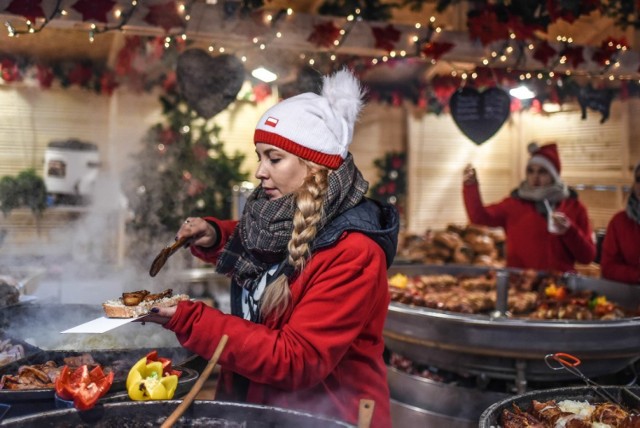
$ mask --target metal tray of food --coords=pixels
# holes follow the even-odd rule
[[[640,323],[640,317],[611,320],[581,321],[569,320],[543,320],[500,318],[494,319],[487,315],[456,313],[398,303],[391,301],[384,329],[385,344],[389,349],[418,363],[428,364],[463,373],[487,375],[500,378],[513,378],[524,375],[526,379],[537,380],[558,379],[558,373],[553,373],[543,362],[544,356],[549,353],[566,352],[578,356],[583,362],[582,368],[586,375],[593,376],[612,373],[634,362],[640,355],[640,337],[637,333]],[[567,280],[567,285],[573,289],[597,290],[612,301],[637,307],[640,300],[640,291],[628,285],[578,276],[573,276]],[[406,266],[392,266],[388,274],[403,273],[408,276],[438,274],[465,275],[477,275],[485,273],[492,269],[473,266],[410,265]]]
[[[99,350],[78,352],[74,351],[43,351],[0,368],[0,377],[7,374],[16,375],[21,366],[27,365],[42,364],[48,361],[54,361],[59,368],[64,365],[64,358],[89,354],[95,362],[110,370],[115,372],[114,382],[109,392],[101,399],[105,402],[125,400],[128,396],[125,386],[126,377],[131,367],[141,358],[154,349],[135,349],[131,350]],[[12,405],[7,417],[12,417],[38,411],[55,409],[54,394],[54,388],[17,389],[0,389],[0,402]],[[187,393],[200,375],[196,370],[181,366],[182,362],[187,360],[192,354],[184,348],[158,348],[158,356],[172,359],[174,369],[182,371],[175,394],[177,398]]]

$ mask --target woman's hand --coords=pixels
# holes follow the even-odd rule
[[[206,248],[210,247],[217,242],[216,230],[204,219],[196,217],[188,217],[179,229],[175,239],[178,240],[184,237],[191,238],[191,245],[194,245]]]
[[[572,223],[570,219],[563,213],[558,211],[554,211],[551,217],[554,227],[554,234],[562,235],[566,233],[570,228]]]
[[[167,323],[172,317],[176,313],[177,306],[172,306],[170,307],[155,307],[151,308],[149,314],[136,320],[138,322],[140,322],[144,325],[146,322],[150,322],[163,325]]]
[[[478,182],[477,179],[476,171],[472,164],[468,164],[465,168],[463,172],[463,184],[467,185],[468,184],[475,184]]]

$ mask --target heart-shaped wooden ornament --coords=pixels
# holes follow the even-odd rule
[[[189,106],[201,116],[208,119],[223,111],[228,105],[234,101],[244,82],[244,68],[242,62],[234,56],[225,54],[214,57],[210,56],[207,52],[199,49],[188,49],[178,57],[176,73],[179,91]]]
[[[483,143],[494,135],[502,126],[509,116],[510,112],[510,96],[504,91],[498,88],[490,88],[480,92],[473,88],[466,87],[457,91],[451,96],[449,104],[451,114],[455,123],[464,134],[475,143],[479,145]]]

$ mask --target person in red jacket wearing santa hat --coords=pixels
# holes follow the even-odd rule
[[[608,224],[605,236],[602,244],[601,267],[601,274],[603,278],[636,285],[640,284],[640,162],[633,169],[633,182],[630,195],[625,209],[615,214]]]
[[[324,78],[321,94],[305,93],[284,100],[269,109],[258,122],[253,136],[259,163],[255,176],[261,183],[248,198],[239,221],[188,217],[175,238],[190,237],[192,253],[203,260],[216,264],[216,271],[231,277],[231,315],[197,302],[182,302],[171,308],[151,308],[158,318],[145,318],[174,332],[182,345],[205,358],[211,358],[221,337],[227,335],[228,341],[218,361],[222,369],[215,398],[301,410],[356,424],[362,399],[373,400],[372,427],[391,427],[390,400],[384,357],[383,329],[389,302],[387,271],[395,256],[399,226],[398,213],[393,206],[375,202],[365,197],[368,187],[348,150],[364,94],[357,79],[346,69]]]
[[[526,168],[526,177],[521,183],[508,197],[497,203],[483,205],[475,169],[470,164],[465,168],[463,178],[463,195],[466,211],[471,223],[493,227],[503,227],[506,235],[506,263],[508,267],[523,268],[556,272],[575,272],[575,263],[589,264],[594,260],[596,251],[586,207],[579,201],[577,193],[563,182],[560,176],[561,164],[556,144],[547,144],[539,147],[537,143],[531,143],[528,147],[530,155]]]

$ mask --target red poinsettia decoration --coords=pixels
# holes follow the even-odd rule
[[[135,36],[131,37],[125,37],[125,45],[119,52],[116,61],[115,70],[116,74],[121,76],[128,75],[132,71],[133,65],[133,61],[136,55],[136,54],[142,43],[141,37]]]
[[[566,58],[568,62],[572,63],[573,68],[577,68],[580,64],[584,62],[583,51],[583,47],[579,46],[575,47],[567,46],[562,53]]]
[[[178,27],[182,27],[184,23],[182,17],[179,15],[177,6],[175,1],[172,0],[165,3],[152,5],[148,6],[149,11],[144,18],[144,21],[152,25],[161,27],[168,33],[173,28]]]
[[[400,39],[401,32],[396,29],[391,23],[385,27],[372,27],[372,33],[375,39],[375,48],[380,49],[386,50],[388,52],[394,50],[395,45]]]
[[[176,72],[174,70],[170,71],[169,71],[165,77],[164,81],[162,83],[162,87],[164,91],[168,93],[172,93],[176,91],[177,85],[177,76]]]
[[[82,63],[77,63],[71,70],[68,75],[68,81],[70,85],[77,85],[82,87],[87,85],[90,80],[92,76],[93,72],[90,66]]]
[[[178,141],[179,137],[179,133],[173,129],[171,128],[163,128],[160,133],[159,137],[162,144],[166,146],[170,145]]]
[[[112,95],[113,91],[118,87],[118,83],[113,72],[109,71],[105,71],[100,78],[100,90],[103,95]]]
[[[451,43],[447,42],[430,42],[425,45],[421,52],[427,57],[432,58],[435,60],[439,60],[441,56],[450,51],[455,45]]]
[[[485,9],[468,17],[467,24],[470,38],[475,39],[479,39],[483,45],[487,45],[495,41],[508,39],[509,35],[509,31],[507,25],[499,20],[496,12],[489,8]]]
[[[597,63],[603,66],[610,62],[616,53],[622,48],[628,48],[628,44],[625,38],[617,39],[610,37],[604,40],[603,40],[599,48],[600,49],[595,50],[592,56],[592,60]]]
[[[51,88],[54,78],[54,73],[50,67],[42,64],[37,64],[36,77],[38,81],[41,88],[46,89]]]
[[[13,0],[6,8],[5,10],[11,13],[22,16],[33,23],[37,18],[44,18],[45,16],[44,12],[42,8],[42,0]]]
[[[541,25],[537,24],[527,24],[518,16],[510,15],[508,19],[507,25],[510,31],[513,32],[517,40],[535,39],[535,31],[544,31],[544,29]]]
[[[114,0],[79,0],[71,7],[82,14],[82,21],[94,21],[106,23],[108,22],[107,15],[116,3]]]
[[[460,86],[460,78],[447,75],[442,76],[435,76],[432,80],[432,90],[434,95],[440,104],[447,106],[452,95]]]
[[[546,3],[548,13],[552,23],[553,22],[562,19],[570,24],[575,22],[581,15],[587,15],[601,7],[600,0],[584,0],[572,2],[553,1],[547,0]]]
[[[319,47],[329,48],[334,46],[334,41],[339,39],[340,33],[340,28],[336,27],[332,21],[327,21],[327,22],[315,25],[314,24],[314,29],[306,40],[314,44]]]
[[[551,58],[557,55],[557,51],[546,41],[542,41],[536,46],[533,54],[533,58],[541,62],[546,66]]]
[[[11,59],[5,57],[0,63],[0,77],[6,82],[12,82],[21,81],[22,79],[17,63]]]

